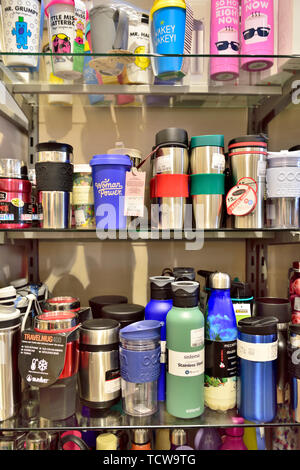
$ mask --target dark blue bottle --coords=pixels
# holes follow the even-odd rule
[[[276,364],[278,352],[277,335],[277,327],[278,319],[274,317],[260,317],[256,316],[243,319],[239,321],[238,329],[237,353],[239,360],[238,393],[238,411],[240,415],[248,421],[260,423],[267,423],[272,421],[276,415]]]
[[[145,306],[145,320],[156,320],[161,322],[161,356],[160,375],[158,383],[158,401],[166,401],[166,320],[167,314],[173,305],[171,283],[175,281],[174,277],[163,276],[150,277],[151,301]]]

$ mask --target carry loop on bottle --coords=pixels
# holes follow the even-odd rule
[[[166,386],[167,386],[166,405],[167,411],[172,415],[181,418],[192,418],[200,416],[204,410],[204,318],[198,306],[199,298],[199,283],[190,281],[180,281],[172,283],[173,299],[173,306],[167,316],[167,344],[168,364]]]
[[[160,343],[161,347],[160,370],[160,374],[158,382],[158,401],[165,401],[166,397],[166,320],[167,314],[172,307],[173,302],[172,299],[172,293],[171,284],[175,279],[174,277],[166,276],[155,276],[150,278],[151,300],[146,306],[145,311],[145,320],[156,320],[161,322],[161,339]]]
[[[276,417],[276,364],[278,353],[277,328],[278,319],[274,317],[251,317],[240,320],[238,327],[237,353],[239,360],[238,395],[238,410],[240,415],[245,419],[252,422],[263,423],[271,422]]]

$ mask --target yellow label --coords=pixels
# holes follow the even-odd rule
[[[15,207],[19,207],[19,208],[24,206],[24,202],[21,200],[17,198],[15,198],[11,200],[11,202]]]

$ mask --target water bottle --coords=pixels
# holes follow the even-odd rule
[[[207,307],[205,339],[205,405],[211,409],[226,411],[236,406],[236,368],[237,364],[236,351],[237,327],[235,314],[230,296],[230,278],[228,274],[218,272],[210,275],[210,285],[211,291]]]
[[[139,322],[133,323],[120,330],[120,359],[121,381],[123,410],[129,415],[134,416],[146,416],[154,414],[158,410],[157,395],[157,387],[160,370],[160,322],[153,320],[144,320]]]
[[[237,353],[239,360],[238,394],[238,410],[240,415],[248,421],[260,423],[267,423],[272,421],[276,415],[276,364],[278,352],[277,329],[278,318],[273,317],[251,317],[240,320],[238,327],[238,332]]]
[[[167,315],[167,343],[168,365],[166,385],[167,385],[166,406],[168,412],[172,415],[181,418],[192,418],[200,416],[204,410],[204,318],[198,306],[199,296],[199,283],[191,281],[180,281],[172,283],[173,299],[173,306]]]
[[[145,320],[156,320],[161,322],[161,339],[160,343],[161,347],[160,370],[160,374],[158,382],[158,401],[165,401],[166,397],[166,318],[167,314],[172,307],[173,302],[172,299],[172,294],[171,283],[176,279],[173,277],[161,276],[150,277],[151,298],[150,302],[146,305],[145,312]]]
[[[221,445],[220,450],[248,450],[246,446],[243,441],[244,429],[240,427],[234,427],[230,428],[225,429],[225,436],[223,444]],[[243,424],[245,420],[241,417],[233,417],[231,421],[235,424]]]

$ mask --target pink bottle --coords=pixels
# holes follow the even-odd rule
[[[239,0],[211,0],[211,38],[210,51],[211,55],[219,55],[223,57],[215,57],[211,58],[210,67],[211,80],[222,81],[227,81],[235,79],[239,76],[239,53],[240,49],[239,34]],[[238,57],[224,57],[227,55],[235,55]]]
[[[220,450],[248,450],[243,441],[244,429],[242,428],[236,427],[232,427],[234,428],[227,428],[225,431],[226,435],[223,443],[220,448]],[[233,417],[231,421],[235,424],[243,424],[245,420],[241,417]]]
[[[241,55],[274,55],[274,4],[273,0],[242,0],[241,7]],[[273,58],[255,57],[241,57],[241,63],[242,69],[249,71],[260,71],[268,69],[273,65]]]

